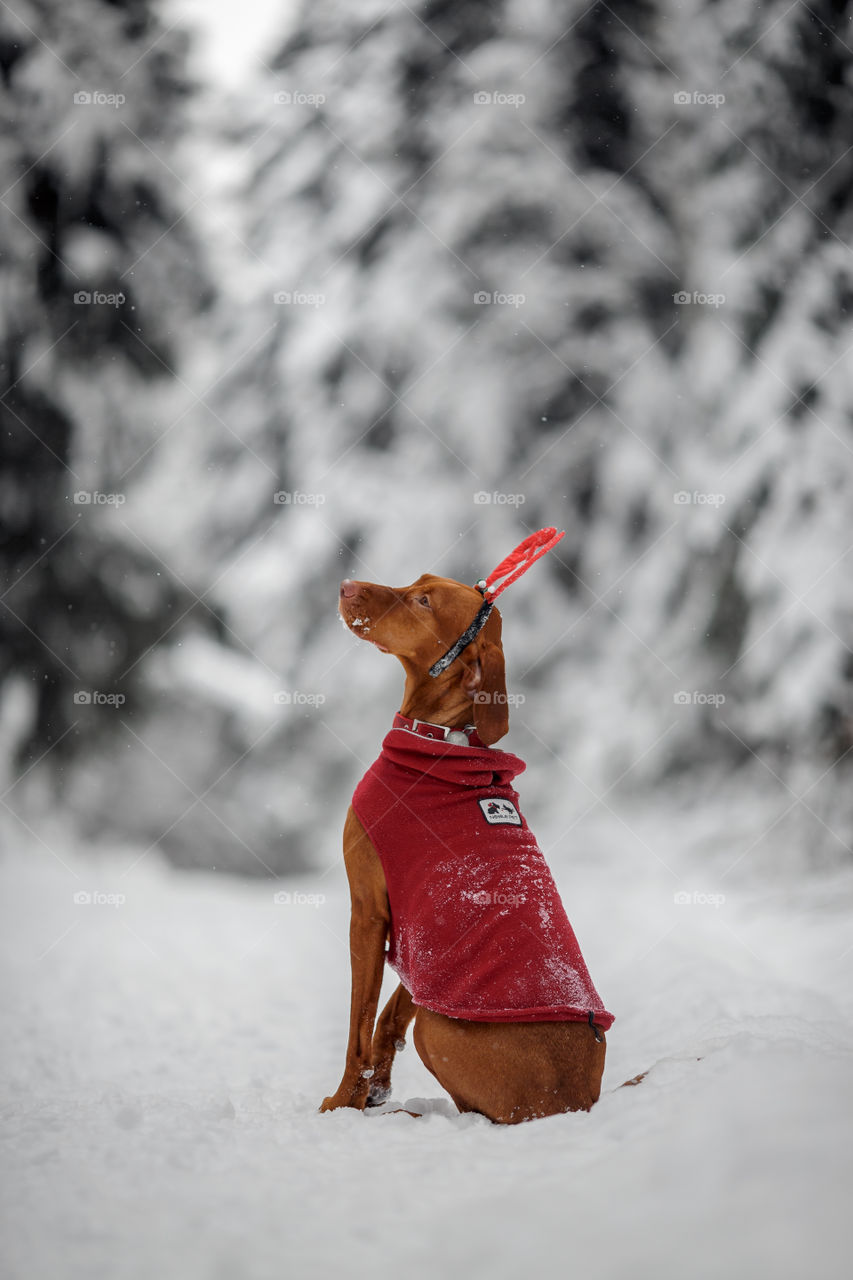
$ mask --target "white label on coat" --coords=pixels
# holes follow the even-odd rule
[[[502,824],[521,825],[521,817],[513,803],[505,799],[488,798],[477,801],[487,822],[491,824]]]

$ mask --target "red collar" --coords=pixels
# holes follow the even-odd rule
[[[482,747],[486,746],[479,737],[473,725],[467,725],[461,729],[456,729],[446,726],[407,717],[398,712],[395,715],[392,727],[403,729],[427,738],[443,741],[451,745]]]

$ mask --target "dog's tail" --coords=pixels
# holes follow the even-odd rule
[[[618,1089],[631,1086],[635,1086],[641,1083],[650,1073],[653,1068],[649,1068],[626,1081],[609,1092],[614,1092]],[[695,1061],[701,1061],[703,1057],[699,1056]]]
[[[645,1079],[648,1074],[650,1069],[648,1069],[638,1074],[632,1078],[627,1080],[617,1088],[622,1088],[630,1086],[635,1086]]]

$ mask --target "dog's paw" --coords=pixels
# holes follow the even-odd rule
[[[328,1112],[343,1108],[350,1108],[361,1111],[365,1108],[367,1096],[367,1080],[360,1078],[355,1085],[343,1084],[334,1095],[325,1098],[319,1108],[320,1113]]]
[[[390,1084],[382,1084],[378,1082],[376,1083],[371,1083],[368,1093],[366,1106],[371,1107],[377,1107],[382,1105],[391,1097],[391,1089]]]
[[[335,1095],[325,1098],[319,1108],[320,1113],[330,1112],[339,1109],[350,1107],[361,1109],[363,1103],[359,1105],[350,1095],[342,1095],[340,1092]]]

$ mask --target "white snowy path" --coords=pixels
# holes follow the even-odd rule
[[[278,885],[172,872],[148,856],[131,869],[132,852],[100,863],[16,846],[2,862],[3,1274],[10,1280],[326,1277],[373,1275],[507,1277],[543,1274],[673,1280],[850,1275],[853,1116],[853,874],[826,869],[803,874],[804,851],[765,840],[727,869],[760,836],[761,822],[721,803],[703,816],[642,812],[618,819],[602,811],[576,827],[548,853],[594,978],[617,1020],[609,1037],[605,1092],[595,1110],[507,1129],[457,1114],[410,1049],[398,1059],[395,1098],[423,1100],[424,1118],[315,1111],[340,1080],[348,1008],[347,897],[341,869]],[[323,905],[274,903],[276,889],[327,896]],[[121,905],[74,903],[79,891],[125,894]],[[675,891],[726,895],[723,904],[673,902]],[[640,1087],[616,1090],[622,1079],[653,1067]]]

